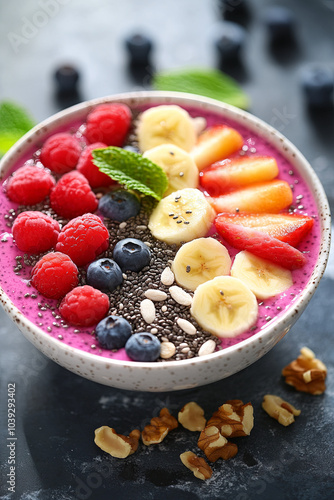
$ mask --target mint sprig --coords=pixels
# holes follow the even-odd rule
[[[0,157],[8,151],[12,145],[34,126],[34,122],[22,107],[10,101],[2,101],[0,104]]]
[[[144,195],[150,196],[159,201],[160,201],[168,185],[168,180],[166,175],[162,168],[140,154],[117,147],[110,147],[106,148],[93,150],[92,154],[94,164],[98,167],[100,171],[106,174],[116,181],[130,189],[138,191]]]
[[[203,68],[186,69],[173,70],[156,73],[152,82],[153,87],[157,90],[166,91],[174,91],[185,92],[212,98],[219,100],[246,110],[249,106],[249,99],[236,81],[219,70],[215,69],[207,69]]]

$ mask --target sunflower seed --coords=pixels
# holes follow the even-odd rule
[[[178,326],[186,333],[190,335],[195,335],[196,333],[196,329],[194,325],[187,320],[186,320],[182,318],[178,318],[177,321]]]
[[[146,323],[151,324],[155,319],[156,312],[155,309],[154,303],[149,299],[145,299],[141,302],[140,307],[140,311],[143,318]]]
[[[162,273],[161,276],[161,281],[165,286],[169,286],[173,284],[174,280],[174,274],[172,270],[168,267],[166,267]]]
[[[189,306],[192,304],[192,297],[186,292],[181,288],[177,286],[172,286],[168,289],[173,299],[178,303],[182,305]]]
[[[216,344],[213,340],[209,339],[201,346],[198,352],[198,356],[202,356],[210,354],[214,352],[216,348]]]
[[[151,300],[152,301],[163,301],[167,299],[167,294],[164,292],[160,290],[153,289],[149,289],[145,291],[144,294],[146,298]]]

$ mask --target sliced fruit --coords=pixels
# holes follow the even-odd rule
[[[207,129],[200,135],[194,148],[192,149],[191,154],[199,170],[201,170],[220,160],[224,159],[241,148],[243,144],[243,137],[234,129],[225,125],[218,125]]]
[[[244,156],[225,160],[215,163],[210,167],[201,172],[200,179],[201,186],[211,195],[216,196],[226,193],[234,189],[241,188],[250,184],[271,180],[278,176],[279,171],[276,160],[271,157],[260,156],[256,157],[246,157]]]
[[[235,224],[230,224],[222,221],[217,218],[215,222],[216,228],[218,232],[223,238],[228,243],[235,248],[241,250],[246,250],[257,256],[270,261],[287,269],[291,270],[300,268],[304,266],[306,262],[306,256],[298,250],[287,243],[283,242],[256,229],[245,227]]]
[[[249,186],[218,197],[210,197],[209,201],[217,213],[224,212],[231,212],[264,213],[277,213],[291,205],[293,198],[292,190],[286,181],[278,180],[268,181],[270,182],[257,183]]]
[[[186,243],[180,248],[176,254],[172,264],[172,270],[174,273],[177,283],[184,288],[194,291],[199,285],[218,276],[229,274],[231,266],[231,259],[225,246],[213,238],[210,237],[206,238],[198,238]]]
[[[240,251],[235,258],[231,270],[231,275],[245,283],[255,295],[258,298],[262,300],[280,294],[293,285],[291,271],[275,264],[269,261],[256,256],[246,251]]]
[[[216,221],[237,224],[243,226],[257,229],[264,232],[269,235],[287,243],[293,246],[297,246],[304,237],[312,228],[314,224],[314,218],[304,215],[286,213],[276,214],[264,214],[228,213],[222,213],[217,216]]]
[[[212,224],[215,216],[214,212],[203,193],[197,189],[189,188],[177,191],[166,197],[161,200],[153,211],[150,217],[148,226],[153,236],[159,240],[164,241],[169,244],[178,244],[192,240],[206,235]]]
[[[256,298],[252,291],[239,279],[229,276],[217,277],[198,286],[194,294],[193,300],[191,308],[191,313],[201,327],[205,330],[219,337],[234,337],[248,330],[256,322],[258,313],[258,306]]]
[[[168,179],[168,187],[163,196],[167,196],[173,192],[187,187],[192,188],[196,188],[198,185],[198,170],[196,165],[190,154],[174,144],[162,144],[144,152],[143,157],[147,158],[162,168],[166,174]]]
[[[193,150],[196,140],[196,133],[192,119],[186,110],[176,105],[161,105],[149,109],[145,111],[140,115],[137,129],[137,133],[140,151],[144,152],[152,148],[162,144],[174,144],[187,151]]]

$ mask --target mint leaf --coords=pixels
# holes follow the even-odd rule
[[[124,185],[130,189],[136,190],[145,195],[150,196],[159,201],[162,197],[168,186],[168,180],[166,175],[162,168],[140,154],[116,147],[109,147],[102,149],[97,149],[92,152],[94,164],[98,167],[100,171],[108,175],[113,179]]]
[[[185,92],[212,98],[219,100],[243,109],[247,109],[249,105],[249,100],[247,96],[235,80],[218,70],[214,69],[202,69],[184,69],[167,71],[155,74],[152,82],[153,86],[156,90]]]
[[[6,153],[15,142],[33,127],[34,123],[24,109],[18,105],[9,101],[2,101],[0,104],[0,156]]]

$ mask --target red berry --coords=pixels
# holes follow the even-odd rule
[[[293,246],[297,246],[305,236],[312,228],[314,224],[314,219],[306,215],[292,214],[288,213],[270,214],[262,213],[258,214],[236,213],[222,213],[217,216],[215,225],[224,223],[231,224],[235,224],[256,229]]]
[[[87,118],[85,135],[89,143],[101,142],[105,143],[109,146],[122,146],[130,128],[132,116],[130,109],[127,105],[118,103],[113,103],[109,104],[103,104],[98,106],[89,114]]]
[[[33,205],[41,202],[48,196],[52,188],[55,184],[55,180],[45,168],[33,165],[25,164],[16,171],[8,180],[6,187],[6,193],[9,199],[17,203],[24,205]]]
[[[77,139],[69,133],[57,133],[46,140],[41,150],[40,159],[44,166],[58,174],[63,174],[73,170],[76,166],[81,152],[81,148]]]
[[[107,249],[109,244],[109,234],[107,229],[98,216],[89,213],[72,220],[62,229],[58,237],[58,241],[56,246],[56,250],[64,253],[70,256],[73,261],[79,266],[83,266],[93,261],[99,255]]]
[[[80,326],[91,326],[98,323],[106,316],[109,309],[109,299],[107,295],[96,289],[88,285],[76,287],[65,296],[60,305],[59,310],[63,318],[70,324]]]
[[[302,267],[306,264],[307,260],[304,254],[292,246],[271,236],[260,230],[250,227],[246,227],[236,224],[226,222],[218,216],[215,221],[215,225],[218,232],[224,239],[228,243],[235,248],[239,250],[245,250],[261,258],[266,259],[278,265],[290,270],[298,269]]]
[[[32,285],[45,297],[54,299],[58,299],[63,297],[71,290],[78,285],[78,269],[71,259],[65,254],[58,252],[52,252],[43,256],[37,263],[32,270],[31,281]]]
[[[12,231],[17,247],[22,251],[37,254],[47,251],[54,247],[56,245],[60,229],[59,223],[44,213],[37,211],[27,211],[19,214],[13,224]]]
[[[69,219],[85,214],[83,213],[93,212],[98,208],[98,201],[95,195],[91,189],[87,180],[82,174],[76,171],[74,171],[66,174],[60,179],[52,191],[50,197],[50,203],[53,210],[59,215],[65,218]]]
[[[99,142],[88,145],[85,149],[84,149],[79,159],[77,167],[77,171],[84,175],[92,188],[104,186],[109,186],[115,182],[107,175],[101,172],[98,168],[93,162],[92,151],[99,148],[107,148],[106,144]]]

